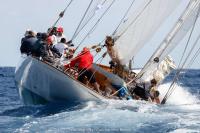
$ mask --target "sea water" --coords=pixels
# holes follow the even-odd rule
[[[173,133],[196,132],[200,132],[200,106],[199,102],[200,96],[200,70],[184,70],[181,74],[180,81],[175,90],[165,105],[158,105],[149,103],[142,101],[136,101],[132,100],[126,101],[114,100],[110,100],[98,102],[91,101],[86,103],[68,104],[63,103],[57,104],[30,106],[24,106],[20,100],[18,94],[14,81],[14,68],[8,68],[0,68],[0,132],[21,132],[25,133],[32,132],[39,132],[43,133],[45,132],[52,133],[59,132],[63,133],[74,132],[111,132],[115,133],[122,132],[148,132],[158,133],[169,132]],[[159,88],[162,97],[171,84],[174,73],[172,73]]]

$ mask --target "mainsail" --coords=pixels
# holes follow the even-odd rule
[[[137,7],[136,12],[134,9],[134,12],[129,18],[120,28],[116,33],[114,36],[118,38],[114,47],[118,50],[120,63],[123,65],[127,64],[130,59],[137,54],[137,53],[153,36],[157,30],[166,19],[177,7],[180,4],[181,0],[143,0],[141,5]]]
[[[171,31],[168,35],[163,41],[154,53],[141,71],[138,75],[138,78],[140,78],[144,80],[148,78],[150,76],[148,75],[153,75],[153,73],[158,66],[161,61],[175,48],[188,32],[194,24],[196,20],[199,11],[200,1],[198,0],[192,0],[188,5],[181,16],[178,20],[174,27],[173,27]],[[157,62],[156,63],[155,58],[159,58],[159,62]]]

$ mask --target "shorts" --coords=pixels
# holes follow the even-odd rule
[[[132,92],[133,93],[138,96],[142,99],[148,101],[148,100],[150,96],[150,94],[145,90],[146,89],[139,86],[136,86]]]

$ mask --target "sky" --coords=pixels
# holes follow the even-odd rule
[[[20,57],[20,51],[19,51],[21,40],[24,34],[26,29],[32,29],[39,32],[45,32],[54,23],[57,18],[59,13],[65,8],[69,1],[70,0],[16,0],[7,0],[0,3],[0,17],[1,15],[0,26],[1,29],[0,34],[1,38],[0,59],[0,66],[16,66],[19,61]],[[132,0],[117,0],[111,8],[108,14],[101,20],[99,24],[95,29],[94,33],[91,34],[86,40],[81,47],[85,45],[89,45],[96,44],[102,41],[106,35],[111,34],[118,24],[121,19],[121,17],[126,10],[128,6]],[[74,0],[74,1],[67,11],[65,15],[58,24],[63,26],[68,40],[71,38],[90,0]],[[134,63],[135,68],[142,67],[162,40],[163,36],[158,32],[150,42],[147,46],[142,49],[137,56]],[[179,45],[171,54],[174,59],[179,59],[183,50],[183,46]],[[78,36],[74,42],[75,45],[79,44],[80,40],[91,26],[95,21],[91,21],[91,25],[86,26],[85,30]],[[181,13],[181,10],[183,10],[186,4],[184,2],[176,11],[173,15],[167,22],[176,21],[176,19],[173,20],[174,16],[176,16]],[[199,57],[192,66],[192,68],[200,68],[200,62]],[[168,27],[166,21],[166,25],[161,26],[165,28],[160,29],[159,28],[160,32],[167,31]],[[97,14],[94,18],[94,20],[97,20],[100,15]],[[109,59],[107,59],[102,63],[106,64]],[[187,38],[183,41],[180,43],[184,43],[187,39]]]

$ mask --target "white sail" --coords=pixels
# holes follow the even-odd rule
[[[115,48],[118,50],[120,63],[124,65],[125,64],[134,56],[135,56],[140,49],[151,39],[157,30],[161,25],[174,10],[180,4],[181,0],[143,0],[142,4],[141,5],[137,7],[136,11],[131,15],[127,21],[123,24],[115,35],[116,36],[120,36],[120,37],[116,42]]]
[[[174,27],[173,27],[171,31],[168,35],[163,41],[151,57],[140,73],[138,75],[139,78],[142,77],[142,80],[149,79],[149,75],[153,75],[153,73],[158,67],[159,63],[160,62],[175,48],[188,32],[194,24],[197,18],[198,12],[199,12],[200,0],[192,0],[188,5],[185,10],[181,16],[178,20]],[[157,56],[159,60],[159,62],[156,62],[154,60]]]

